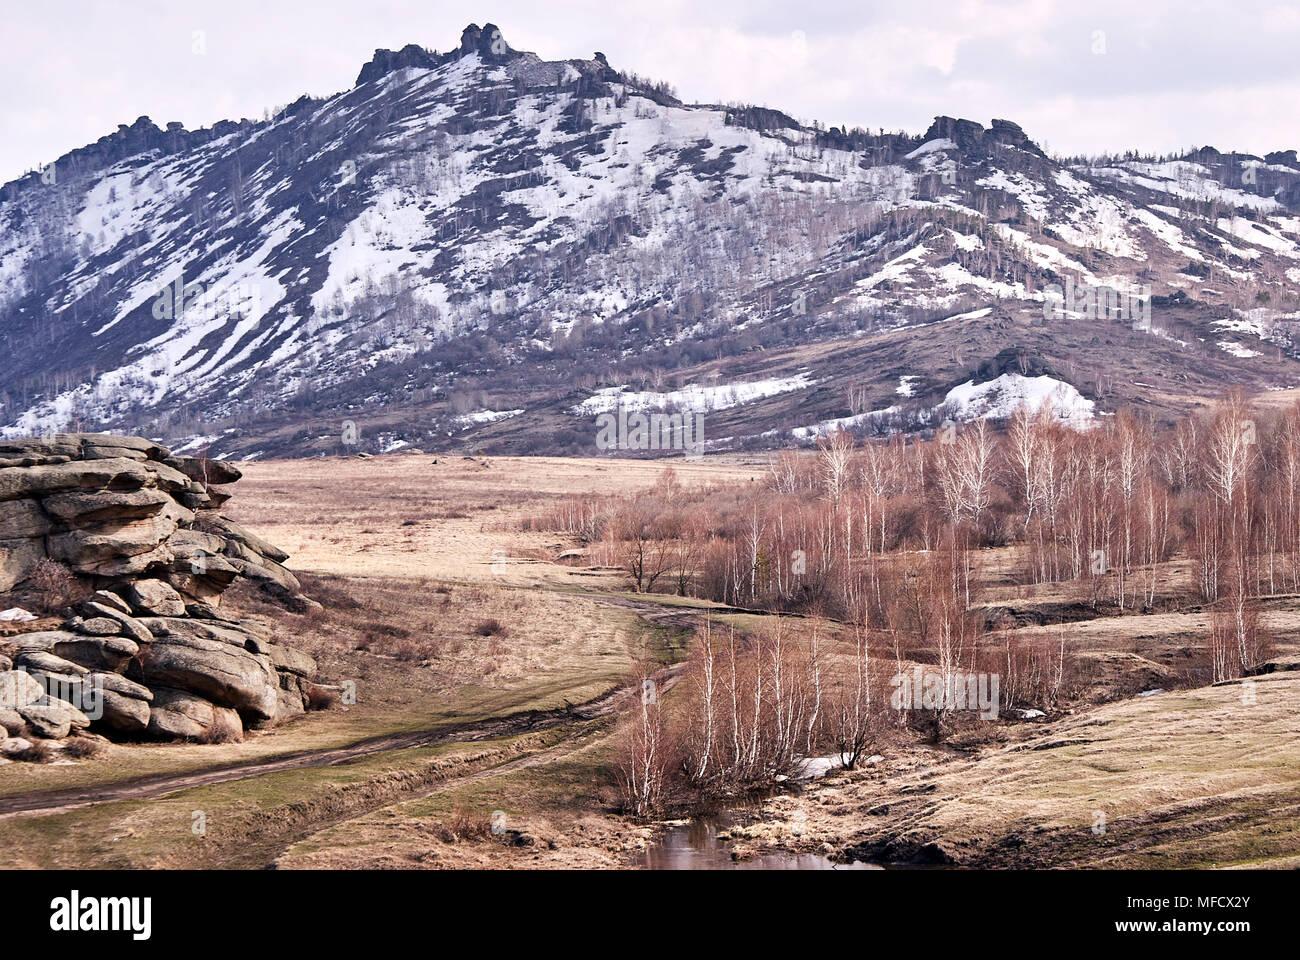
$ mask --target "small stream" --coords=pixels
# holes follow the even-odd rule
[[[696,819],[685,824],[670,826],[661,838],[651,845],[640,857],[638,864],[641,869],[662,870],[878,870],[884,868],[877,865],[858,862],[847,864],[836,863],[821,855],[808,853],[769,852],[744,860],[733,860],[727,843],[717,835],[733,821],[726,812],[713,816]]]

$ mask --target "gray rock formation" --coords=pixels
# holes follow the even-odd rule
[[[85,597],[56,630],[45,623],[5,639],[0,672],[0,740],[13,745],[31,738],[60,739],[90,729],[120,737],[222,741],[242,739],[246,729],[261,728],[304,713],[317,667],[312,657],[274,640],[270,628],[258,621],[226,618],[220,610],[221,593],[241,577],[280,602],[297,609],[318,606],[303,595],[298,580],[282,565],[289,555],[215,511],[230,495],[209,485],[236,483],[242,473],[229,463],[172,456],[167,449],[142,438],[86,433],[0,443],[0,592],[5,606],[22,603],[25,591],[35,589],[42,562],[58,561],[83,585]]]

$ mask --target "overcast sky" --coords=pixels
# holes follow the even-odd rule
[[[601,49],[614,67],[670,82],[690,102],[744,101],[777,107],[803,120],[922,132],[937,113],[988,122],[995,117],[1014,120],[1050,152],[1082,154],[1130,148],[1164,153],[1204,144],[1256,153],[1300,147],[1300,2],[1109,0],[1084,4],[1036,0],[797,0],[647,0],[633,4],[611,0],[358,0],[186,2],[182,0],[35,0],[5,4],[0,69],[0,183],[146,115],[196,128],[225,118],[256,117],[303,94],[326,95],[348,88],[375,48],[415,43],[442,51],[455,46],[466,23],[495,22],[511,45],[553,59],[587,57]]]

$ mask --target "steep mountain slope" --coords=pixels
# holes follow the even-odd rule
[[[1290,331],[1300,315],[1300,165],[1293,150],[1258,158],[1203,149],[1183,158],[1049,158],[1012,122],[938,119],[922,137],[803,125],[770,108],[681,104],[666,86],[616,72],[603,57],[555,62],[511,49],[498,28],[469,26],[453,51],[377,51],[352,89],[325,100],[300,99],[265,122],[226,122],[198,132],[141,120],[0,190],[0,434],[134,428],[182,448],[236,457],[332,451],[355,439],[363,449],[475,447],[523,452],[595,452],[594,414],[619,403],[657,410],[703,409],[710,450],[808,441],[839,421],[863,429],[921,428],[945,415],[995,414],[1049,376],[1077,414],[1139,401],[1165,417],[1236,382],[1256,389],[1300,384]],[[1078,289],[1152,295],[1139,319],[1074,304]]]

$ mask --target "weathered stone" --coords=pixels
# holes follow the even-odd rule
[[[183,617],[185,613],[185,605],[181,596],[168,584],[156,579],[137,580],[128,585],[125,591],[127,600],[137,614],[161,617]]]
[[[32,704],[18,709],[18,711],[30,729],[36,736],[47,739],[64,739],[70,734],[73,721],[73,709],[69,706],[65,709],[54,706]]]
[[[98,575],[114,575],[104,569],[126,558],[142,556],[157,552],[165,554],[166,562],[170,562],[173,554],[162,546],[176,528],[176,521],[162,515],[146,519],[115,521],[92,527],[76,529],[46,538],[47,550],[51,558],[65,562],[75,570]]]
[[[42,537],[32,539],[0,540],[0,592],[7,591],[28,578],[36,564],[46,556],[45,541]]]
[[[89,599],[92,601],[105,605],[117,610],[124,614],[130,614],[131,611],[129,605],[118,594],[108,590],[97,590]]]
[[[122,632],[139,643],[150,643],[154,637],[139,621],[123,612],[94,600],[83,602],[80,608],[81,612],[89,618],[101,616],[116,620],[122,627]]]
[[[173,559],[171,552],[163,544],[148,553],[107,559],[74,566],[77,572],[95,576],[116,578],[163,570]]]
[[[297,690],[288,690],[282,689],[278,691],[276,721],[278,723],[306,713],[301,693]]]
[[[0,755],[10,758],[15,758],[23,755],[32,748],[32,742],[24,738],[15,738],[11,737],[0,742]]]
[[[289,558],[287,553],[248,531],[235,522],[223,517],[218,517],[211,521],[212,526],[216,528],[228,538],[241,543],[262,556],[279,563]]]
[[[56,642],[52,649],[56,655],[96,671],[116,672],[137,655],[141,647],[129,637],[95,637],[70,634],[73,639]]]
[[[117,458],[127,458],[143,462],[149,459],[145,453],[127,448],[107,446],[103,447],[92,447],[83,447],[82,458],[86,460]]]
[[[39,683],[27,673],[23,671],[8,671],[0,675],[0,707],[16,710],[38,701],[44,693]]]
[[[68,435],[80,441],[84,454],[89,448],[102,447],[121,448],[143,453],[151,460],[166,461],[172,456],[169,449],[144,437],[97,433],[83,433]]]
[[[83,489],[117,490],[136,489],[146,485],[152,476],[143,464],[122,457],[102,460],[47,464],[26,468],[8,468],[0,471],[0,502],[28,497],[41,497],[64,491]]]
[[[286,600],[292,599],[301,595],[301,584],[291,573],[279,564],[269,560],[259,563],[232,558],[230,562],[240,574],[269,595]]]
[[[37,703],[25,708],[18,708],[21,716],[25,710],[31,710],[41,708],[50,710],[60,713],[66,713],[70,718],[70,725],[73,730],[79,730],[84,729],[90,725],[91,721],[78,707],[66,701],[47,696],[42,697]]]
[[[52,525],[50,520],[37,501],[29,499],[0,501],[0,541],[40,537],[48,532]]]
[[[236,711],[218,706],[203,698],[187,691],[158,686],[155,690],[155,698],[151,708],[148,729],[149,735],[160,738],[207,739],[216,731],[224,731],[229,739],[240,740],[243,736],[243,725]]]
[[[80,436],[73,434],[56,434],[48,437],[36,437],[0,442],[0,457],[28,459],[38,462],[47,462],[54,458],[76,459],[81,456],[82,446]]]
[[[55,643],[64,640],[76,639],[77,635],[65,630],[49,630],[20,634],[11,638],[8,642],[12,644],[19,653],[32,650],[51,652]]]
[[[158,515],[172,500],[165,492],[155,489],[143,488],[138,490],[116,491],[77,491],[53,495],[45,498],[41,503],[46,513],[65,524],[93,525],[115,520],[144,519]]]
[[[169,465],[179,470],[191,479],[207,485],[234,483],[243,477],[239,468],[225,461],[183,456],[175,456],[166,461]]]
[[[86,668],[46,651],[28,650],[17,654],[15,658],[16,665],[31,672],[40,671],[59,674],[84,675],[89,672]]]
[[[127,675],[155,689],[158,684],[196,693],[221,706],[229,706],[255,719],[274,719],[278,687],[273,669],[248,651],[230,643],[200,635],[195,631],[183,631],[175,626],[189,621],[171,620],[167,636],[158,636],[148,650],[147,663],[131,665]]]
[[[195,482],[179,471],[161,462],[149,461],[141,465],[155,477],[154,482],[158,487],[171,493],[187,491],[202,491],[202,485]]]
[[[185,640],[189,638],[199,638],[216,641],[255,653],[259,652],[250,648],[249,641],[257,638],[239,623],[226,620],[212,620],[198,621],[184,617],[144,617],[139,620],[151,633],[155,638]]]
[[[177,501],[190,510],[195,511],[209,509],[213,506],[212,499],[206,491],[187,491],[174,494]]]
[[[275,669],[309,679],[315,676],[317,668],[315,660],[307,654],[290,647],[284,646],[253,636],[248,643],[248,648],[253,652],[266,655]]]
[[[212,533],[194,529],[178,529],[170,539],[169,544],[178,557],[188,557],[201,551],[209,555],[217,555],[223,553],[227,542],[225,538]]]
[[[13,662],[11,658],[0,653],[0,673],[6,672],[13,669]]]
[[[32,707],[42,735],[60,734],[64,714],[71,711],[70,730],[85,724],[84,712],[108,729],[132,734],[148,730],[159,736],[222,737],[300,713],[307,703],[302,684],[317,671],[313,658],[272,641],[272,630],[264,624],[223,618],[217,610],[221,592],[242,573],[272,596],[306,604],[296,577],[279,564],[288,554],[214,511],[230,494],[213,486],[240,480],[239,468],[218,461],[176,456],[146,438],[74,433],[54,438],[0,443],[0,591],[20,584],[39,560],[48,556],[84,578],[107,578],[116,592],[97,591],[61,629],[21,634],[6,642],[17,651],[19,671],[7,657],[0,660],[5,691],[15,706]],[[150,685],[173,691],[169,702],[151,704]],[[20,729],[24,717],[10,709],[13,728]],[[193,510],[205,509],[200,531]]]
[[[128,697],[113,691],[105,689],[98,694],[100,698],[100,714],[95,723],[123,733],[139,733],[147,729],[151,717],[152,709],[149,702],[136,698]]]
[[[0,726],[2,726],[11,733],[17,730],[23,726],[24,722],[16,710],[10,707],[0,707]]]
[[[123,696],[148,702],[153,699],[153,694],[148,688],[119,674],[98,672],[90,674],[86,677],[86,682]]]
[[[209,485],[206,490],[206,502],[202,505],[204,509],[218,509],[231,499],[232,494]]]
[[[77,633],[96,636],[113,636],[122,634],[122,625],[117,621],[108,617],[99,617],[84,619],[78,617],[69,621],[65,626]]]

